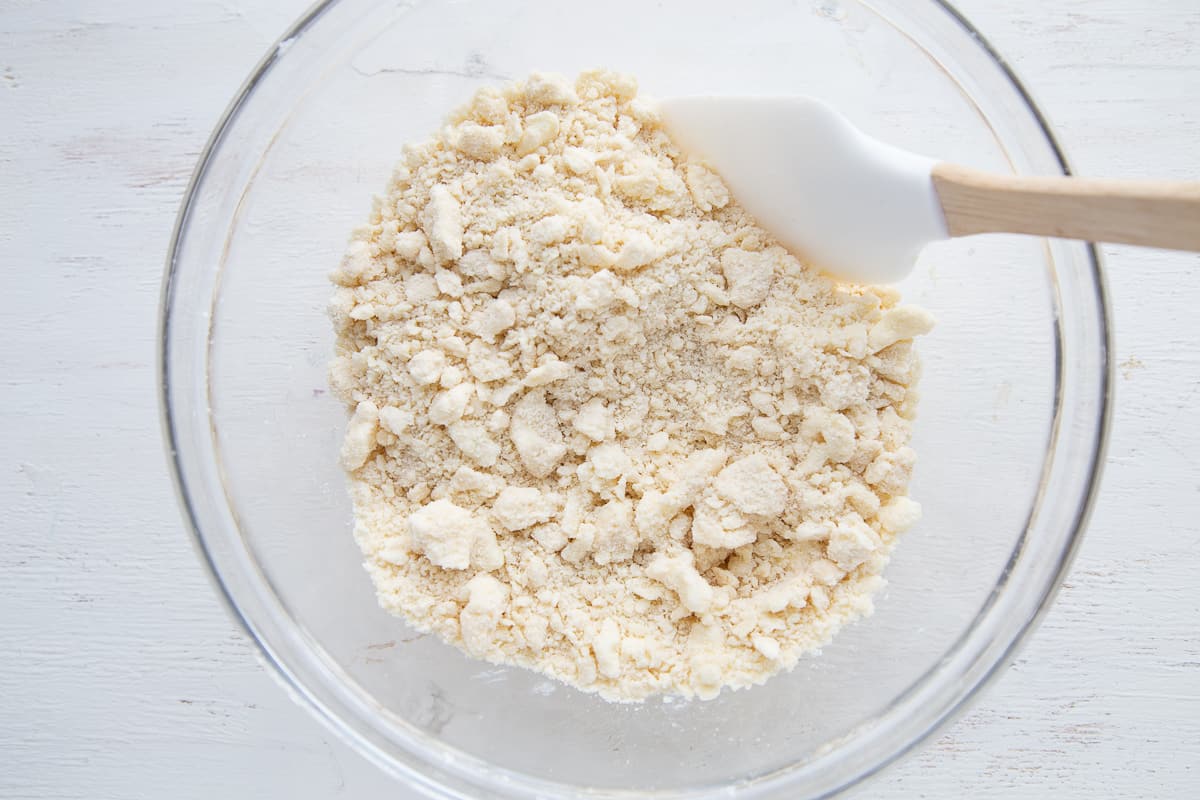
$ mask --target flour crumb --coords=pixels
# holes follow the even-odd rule
[[[338,338],[330,385],[347,406],[349,420],[341,454],[355,505],[355,532],[384,608],[489,662],[520,665],[611,700],[634,701],[656,694],[706,698],[762,682],[827,643],[842,625],[868,613],[895,538],[918,521],[921,507],[906,495],[916,456],[909,445],[918,370],[912,339],[932,329],[931,317],[885,288],[837,284],[796,260],[748,217],[712,170],[679,152],[631,77],[593,70],[572,81],[550,74],[479,93],[433,139],[407,147],[384,195],[330,277],[336,286],[330,312]]]

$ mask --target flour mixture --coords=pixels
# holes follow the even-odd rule
[[[351,477],[357,535],[383,607],[480,659],[526,667],[612,700],[639,700],[657,692],[711,698],[722,689],[760,683],[827,642],[844,623],[868,613],[895,537],[919,517],[919,506],[905,495],[915,455],[908,446],[918,370],[911,339],[933,326],[926,312],[900,305],[890,288],[838,285],[796,260],[746,215],[713,172],[680,154],[630,77],[597,70],[570,82],[540,74],[503,89],[483,89],[431,141],[407,148],[387,190],[336,271],[332,314],[339,342],[331,383],[352,413],[341,458]]]

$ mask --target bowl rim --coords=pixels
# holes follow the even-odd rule
[[[317,0],[275,40],[247,77],[220,116],[202,150],[185,189],[169,241],[161,285],[157,325],[157,392],[165,452],[177,499],[195,551],[207,567],[207,577],[231,615],[272,669],[268,670],[293,697],[355,749],[392,776],[402,778],[411,786],[431,796],[458,797],[457,790],[414,766],[399,761],[330,709],[301,681],[262,638],[235,598],[203,533],[196,499],[186,477],[181,455],[180,411],[171,404],[172,368],[169,351],[172,338],[172,302],[177,288],[180,246],[192,216],[199,187],[232,124],[255,90],[296,37],[300,36],[343,0]],[[958,698],[903,744],[875,760],[872,765],[820,793],[820,798],[838,794],[874,776],[911,753],[968,710],[981,694],[1009,665],[1047,613],[1077,553],[1098,496],[1112,422],[1114,388],[1111,313],[1102,257],[1095,243],[1086,242],[1088,274],[1095,288],[1095,311],[1101,339],[1094,344],[1100,349],[1098,406],[1087,459],[1086,484],[1070,523],[1066,544],[1034,610],[1015,632],[1007,646]],[[973,23],[948,0],[926,0],[968,35],[991,61],[1026,107],[1064,176],[1074,174],[1064,151],[1047,117],[1015,70]],[[793,767],[785,767],[742,785],[749,796],[764,797],[777,790],[787,788],[786,780]],[[1056,424],[1061,408],[1061,365],[1056,369],[1054,413]],[[531,788],[563,786],[524,775]],[[871,0],[857,1],[889,22]],[[514,774],[497,765],[488,764],[503,774]],[[990,601],[977,613],[976,620],[989,608]],[[599,794],[633,795],[603,790]],[[432,767],[422,752],[423,766]]]

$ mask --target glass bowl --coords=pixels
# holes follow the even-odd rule
[[[341,0],[318,4],[279,41],[234,101],[205,150],[182,208],[167,267],[162,314],[162,388],[167,439],[186,515],[223,594],[281,675],[333,729],[411,786],[444,797],[804,797],[828,794],[874,773],[929,735],[1005,665],[1047,605],[1071,559],[1097,486],[1109,404],[1109,346],[1102,275],[1095,252],[1088,244],[1004,236],[978,237],[929,247],[902,292],[937,315],[940,326],[919,344],[925,366],[914,446],[921,457],[911,491],[926,517],[897,547],[875,615],[846,629],[820,654],[755,689],[724,693],[714,701],[611,704],[527,672],[478,663],[380,610],[351,533],[351,509],[337,460],[345,413],[325,388],[332,350],[327,273],[337,264],[351,228],[366,219],[372,194],[383,189],[404,142],[422,139],[478,87],[544,69],[570,75],[596,65],[634,73],[646,94],[806,94],[822,97],[880,139],[940,158],[1001,171],[1062,175],[1068,167],[1041,113],[996,53],[952,7],[929,0],[608,1],[601,3]]]

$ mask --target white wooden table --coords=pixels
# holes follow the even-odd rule
[[[155,389],[155,325],[161,267],[174,215],[197,154],[224,106],[259,56],[309,0],[78,0],[0,0],[0,512],[0,796],[7,798],[368,798],[408,794],[325,730],[276,685],[215,597],[181,525],[162,452]],[[1015,664],[970,713],[862,793],[875,797],[1023,797],[1053,792],[1066,797],[1200,797],[1200,319],[1200,256],[1105,247],[1117,329],[1118,401],[1103,494],[1075,568],[1049,617]],[[1043,104],[1080,172],[1117,176],[1200,177],[1200,4],[1193,0],[962,0],[961,7],[1011,60]]]

